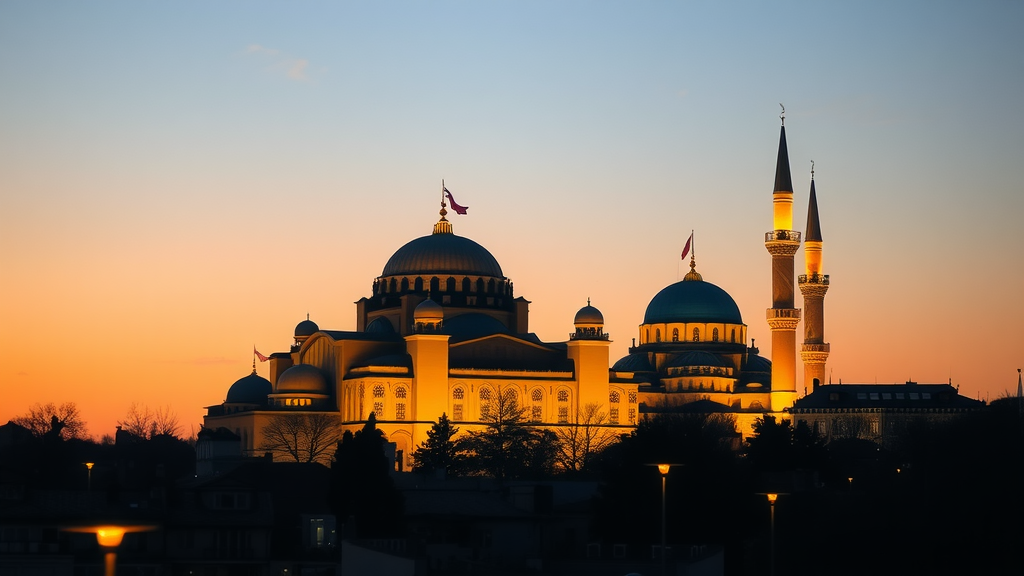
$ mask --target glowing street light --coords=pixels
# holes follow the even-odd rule
[[[775,530],[774,526],[775,508],[776,501],[780,495],[786,495],[786,493],[777,493],[772,492],[768,493],[759,493],[766,496],[770,506],[770,575],[774,576],[775,572]]]
[[[661,476],[661,554],[662,572],[663,576],[667,574],[666,537],[666,482],[667,476],[672,466],[678,466],[681,464],[661,463],[649,465],[656,466]]]
[[[87,487],[88,491],[91,491],[91,472],[93,468],[94,464],[93,462],[87,462],[83,464],[87,467],[88,474]]]
[[[157,530],[157,526],[147,525],[128,525],[107,524],[103,525],[94,525],[63,528],[67,532],[90,533],[96,534],[98,544],[105,549],[104,556],[104,576],[115,576],[116,562],[116,550],[122,542],[125,534],[129,532],[141,532]]]

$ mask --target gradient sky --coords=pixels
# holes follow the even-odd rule
[[[355,307],[394,250],[429,231],[437,217],[441,178],[470,215],[452,217],[455,232],[487,246],[531,306],[531,328],[544,340],[564,341],[587,297],[605,314],[614,359],[624,355],[651,297],[686,272],[678,253],[693,228],[699,273],[734,296],[763,355],[769,355],[770,258],[762,243],[771,215],[780,102],[785,104],[799,229],[805,220],[810,161],[814,159],[829,289],[825,312],[830,375],[847,383],[951,382],[966,396],[994,399],[1015,388],[1024,350],[1024,2],[302,2],[6,2],[0,11],[0,423],[38,402],[77,402],[94,435],[110,434],[131,403],[172,407],[188,431],[197,431],[205,406],[222,402],[229,384],[250,372],[253,344],[264,354],[288,349],[294,325],[308,314],[324,329],[355,329]]]

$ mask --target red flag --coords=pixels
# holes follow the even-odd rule
[[[445,194],[450,203],[452,208],[457,214],[462,215],[466,215],[468,210],[468,206],[462,206],[456,203],[450,192],[446,188],[442,188]]]
[[[264,355],[259,352],[254,348],[254,353],[259,360],[261,362],[265,362],[269,360],[269,357]]]
[[[691,235],[688,239],[685,245],[681,255],[681,260],[685,260],[690,250],[693,238],[693,234],[691,231]]]

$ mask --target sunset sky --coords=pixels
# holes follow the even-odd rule
[[[531,306],[531,329],[546,341],[564,341],[587,298],[604,313],[615,359],[625,354],[652,296],[686,272],[679,253],[693,228],[698,272],[733,295],[763,355],[769,356],[770,257],[762,243],[771,223],[780,102],[785,104],[798,229],[805,225],[810,163],[814,159],[829,291],[825,301],[825,336],[833,348],[826,371],[846,383],[948,382],[970,397],[992,399],[1014,390],[1024,360],[1024,3],[1018,2],[256,2],[5,2],[0,9],[0,424],[38,402],[77,402],[93,435],[111,434],[131,403],[174,409],[189,435],[197,430],[206,406],[222,402],[230,384],[251,371],[253,344],[264,354],[288,349],[294,326],[308,314],[324,329],[353,330],[356,300],[367,295],[390,255],[409,240],[429,233],[437,217],[441,179],[470,214],[451,217],[455,232],[487,247]]]

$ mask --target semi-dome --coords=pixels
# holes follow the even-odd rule
[[[643,352],[634,352],[618,360],[613,366],[612,370],[623,372],[653,372],[655,371],[649,360],[648,355]]]
[[[272,385],[268,380],[258,375],[254,369],[251,374],[238,380],[229,388],[226,398],[226,403],[257,404],[262,404],[266,403],[268,394],[272,392]]]
[[[603,325],[604,323],[603,314],[597,308],[590,305],[588,299],[588,304],[578,311],[574,319],[574,325],[581,325],[596,324]]]
[[[423,275],[473,275],[503,278],[502,271],[499,264],[487,249],[472,240],[449,233],[436,233],[409,241],[392,255],[384,267],[382,276]]]
[[[771,361],[753,352],[748,350],[748,356],[741,373],[740,384],[752,388],[769,388],[771,384],[771,378],[772,366]]]
[[[326,380],[322,372],[314,366],[306,364],[297,364],[284,371],[278,378],[276,388],[276,393],[297,393],[328,394],[328,389]]]
[[[714,284],[697,279],[684,279],[661,290],[649,303],[644,318],[644,324],[662,323],[717,322],[733,324],[743,324],[738,306],[729,294]]]
[[[296,325],[294,332],[294,338],[303,338],[308,337],[319,331],[319,327],[315,322],[311,321],[307,314],[307,318]]]
[[[366,327],[365,332],[369,333],[388,334],[396,333],[394,327],[388,319],[382,316],[380,316],[369,323]]]

